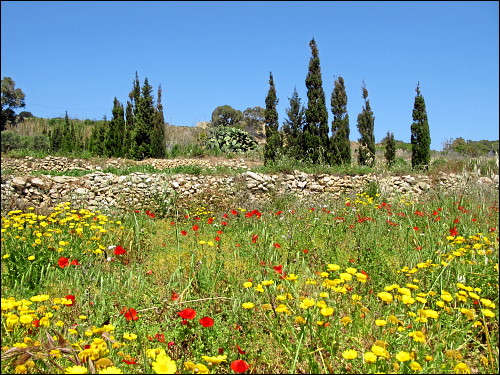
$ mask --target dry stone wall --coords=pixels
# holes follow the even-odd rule
[[[6,175],[2,172],[1,187],[1,196],[2,210],[25,206],[52,207],[59,203],[68,201],[92,210],[108,208],[131,209],[153,208],[161,202],[165,203],[174,198],[179,203],[192,201],[199,193],[209,200],[213,197],[227,197],[246,196],[246,199],[267,199],[270,195],[293,194],[298,198],[325,197],[339,197],[345,193],[359,193],[365,190],[371,182],[375,182],[384,196],[407,195],[416,199],[430,190],[452,191],[465,188],[471,183],[490,185],[498,189],[498,175],[492,178],[484,177],[475,178],[458,174],[442,174],[433,180],[427,175],[384,176],[373,174],[353,176],[338,176],[325,174],[313,175],[298,171],[286,174],[260,174],[248,170],[237,175],[189,175],[183,174],[171,175],[159,173],[134,173],[122,176],[102,172],[102,167],[85,165],[81,160],[50,157],[43,159],[9,159],[5,164],[2,159],[2,170],[7,169],[14,172]],[[94,171],[81,177],[40,175],[30,176],[30,170],[64,170],[79,169]],[[161,169],[179,161],[164,160],[156,162],[156,168]],[[241,159],[237,161],[226,161],[236,168],[249,169]],[[120,167],[121,160],[108,161],[113,166]],[[199,165],[204,160],[195,160]]]

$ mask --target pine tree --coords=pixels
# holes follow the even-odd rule
[[[343,77],[338,77],[334,82],[334,88],[331,97],[331,110],[333,115],[332,128],[332,135],[330,139],[330,156],[329,160],[331,165],[340,165],[345,164],[349,165],[351,162],[351,148],[349,136],[350,135],[349,122],[349,117],[347,111],[347,98],[344,81]]]
[[[308,104],[306,111],[306,123],[304,127],[304,154],[310,154],[311,161],[315,163],[325,160],[327,153],[329,140],[328,137],[328,115],[326,107],[324,91],[322,87],[322,81],[319,54],[314,37],[310,43],[312,54],[309,64],[309,68],[305,83],[307,88]]]
[[[274,162],[281,153],[282,145],[281,135],[278,131],[278,125],[279,127],[277,108],[278,101],[272,73],[270,73],[268,94],[265,101],[266,105],[265,114],[265,121],[266,143],[264,147],[264,161],[267,165],[270,161]]]
[[[125,126],[124,109],[122,104],[115,97],[114,99],[112,113],[113,117],[108,127],[108,133],[106,139],[106,152],[108,156],[119,157],[124,157],[123,141],[125,130]]]
[[[303,158],[301,147],[301,144],[303,136],[303,127],[305,123],[305,109],[301,103],[301,100],[297,92],[295,87],[291,98],[289,98],[290,107],[285,110],[288,118],[283,121],[283,133],[285,138],[286,146],[285,150],[287,155],[295,159],[299,160]]]
[[[133,141],[132,137],[134,126],[134,107],[131,101],[127,101],[127,105],[125,114],[126,118],[125,123],[125,127],[123,139],[123,157],[130,157],[130,150],[132,149]]]
[[[396,155],[396,151],[394,134],[387,131],[387,135],[385,139],[385,149],[384,156],[386,161],[386,165],[390,168],[391,167],[395,164]]]
[[[412,169],[428,169],[430,162],[430,148],[431,140],[425,102],[423,97],[420,92],[419,82],[416,88],[417,94],[414,103],[414,108],[412,114],[413,122],[411,126],[412,161]]]
[[[363,166],[365,165],[373,167],[375,163],[375,148],[374,125],[374,118],[368,98],[368,91],[365,83],[363,80],[362,91],[362,97],[365,102],[362,111],[358,116],[357,123],[358,130],[361,136],[359,140],[358,159],[358,163]]]

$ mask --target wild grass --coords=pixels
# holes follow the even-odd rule
[[[458,194],[442,192],[430,194],[418,202],[361,193],[318,205],[284,197],[264,203],[253,202],[210,210],[199,201],[185,211],[172,206],[169,215],[161,219],[152,211],[102,212],[74,208],[68,203],[57,206],[52,212],[41,214],[34,208],[2,214],[2,373],[209,373],[380,373],[498,373],[498,191],[478,186]]]

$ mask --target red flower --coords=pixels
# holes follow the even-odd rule
[[[258,235],[256,234],[255,233],[252,237],[252,243],[256,243],[258,238]]]
[[[187,232],[185,231],[181,231],[181,235],[186,236],[187,234]]]
[[[137,312],[134,308],[130,308],[124,307],[120,312],[126,319],[128,321],[132,320],[137,321],[139,318],[138,314],[137,316]]]
[[[216,236],[215,239],[215,241],[220,241],[221,237],[220,236]]]
[[[119,245],[115,247],[114,252],[115,255],[122,255],[126,253],[126,250]]]
[[[161,342],[165,342],[165,338],[164,334],[156,334],[155,337],[157,340],[157,341]]]
[[[281,248],[281,245],[279,243],[275,243],[272,245],[276,248]]]
[[[173,301],[177,300],[178,298],[179,300],[180,295],[174,291],[173,291],[171,295],[171,296],[170,300]]]
[[[235,210],[231,210],[231,214],[233,215],[237,215],[239,213]]]
[[[212,224],[214,219],[215,218],[211,217],[209,218],[208,218],[207,222],[208,224]]]
[[[416,231],[420,230],[419,229],[419,228],[420,227],[416,226],[412,228]]]
[[[69,264],[69,258],[61,257],[60,257],[58,261],[58,263],[59,267],[64,268],[68,266]]]
[[[449,230],[450,236],[456,236],[458,235],[458,231],[456,227],[454,227]]]
[[[71,265],[73,265],[78,266],[79,264],[78,260],[77,259],[73,259],[70,264]]]
[[[227,214],[223,214],[222,218],[223,217],[224,218],[228,218],[228,215]]]
[[[219,230],[215,233],[219,234],[223,234],[223,231]]]
[[[32,322],[33,326],[37,327],[38,328],[40,324],[40,320],[38,319],[37,319]]]
[[[138,363],[136,362],[135,358],[131,358],[130,360],[123,359],[122,361],[127,364],[129,365],[136,364]]]
[[[189,322],[185,319],[184,318],[181,322],[182,325],[188,325]]]
[[[234,371],[238,373],[243,373],[251,367],[243,360],[236,360],[231,363],[230,368]]]
[[[171,342],[167,342],[169,343],[167,344],[169,349],[176,344],[172,341],[169,341]]]
[[[196,311],[195,310],[190,308],[187,308],[178,313],[179,316],[184,319],[190,319],[190,320],[194,319],[196,315]]]
[[[67,306],[72,306],[74,304],[75,300],[75,296],[73,295],[67,295],[65,298],[72,301],[72,303]]]
[[[227,224],[227,222],[222,222],[221,224],[222,226],[226,226]]]
[[[210,327],[214,325],[214,320],[211,318],[207,316],[207,317],[202,318],[199,320],[200,324],[204,327]]]
[[[273,268],[275,271],[276,272],[280,274],[282,274],[282,270],[283,266],[281,265],[277,265],[279,266],[273,266]]]
[[[238,351],[241,355],[245,355],[246,353],[246,351],[243,351],[238,344],[237,347],[236,345]]]
[[[218,348],[218,352],[220,356],[221,355],[224,353],[224,348]]]
[[[199,227],[198,225],[195,225],[192,227],[193,231],[198,231]]]

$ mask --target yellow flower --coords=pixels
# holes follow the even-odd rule
[[[254,303],[250,302],[245,302],[247,303],[243,303],[242,306],[243,308],[248,309],[252,309],[255,305]]]
[[[345,281],[349,281],[352,280],[352,275],[349,273],[341,273],[340,275],[340,279]]]
[[[358,301],[362,299],[362,297],[361,296],[357,294],[353,294],[351,298],[352,298],[353,301]]]
[[[88,369],[86,367],[82,366],[74,365],[76,366],[72,366],[65,369],[65,374],[86,374],[88,373]]]
[[[303,298],[305,299],[300,303],[299,307],[303,309],[307,309],[315,305],[315,303],[314,299],[307,298]]]
[[[421,365],[417,362],[413,361],[412,363],[411,361],[410,367],[413,371],[417,372],[418,371],[422,371],[422,369]]]
[[[411,358],[410,353],[404,351],[400,351],[397,355],[396,353],[396,359],[401,362],[409,361]]]
[[[276,307],[276,312],[282,313],[282,312],[287,314],[290,315],[291,313],[291,312],[287,306],[283,304],[281,304]]]
[[[393,301],[393,297],[390,293],[386,292],[381,292],[376,295],[385,302],[387,303],[391,303]]]
[[[158,374],[175,374],[177,370],[177,368],[176,363],[167,355],[159,355],[156,357],[156,361],[152,363],[152,367],[154,372]]]
[[[192,373],[195,374],[208,374],[210,373],[208,369],[205,365],[201,364],[195,364],[192,362],[185,362],[184,365],[185,369],[188,370],[192,370]]]
[[[274,283],[274,281],[272,280],[264,280],[263,282],[262,280],[262,285],[267,286],[268,286]]]
[[[377,359],[377,357],[375,353],[371,352],[365,352],[364,355],[364,361],[367,363],[375,363]]]
[[[485,317],[487,317],[491,318],[495,317],[495,313],[489,309],[481,309],[481,311]]]
[[[306,324],[306,320],[302,317],[301,316],[297,316],[296,318],[295,316],[295,323],[298,324],[302,324],[302,325]]]
[[[248,282],[250,281],[246,282],[242,285],[246,288],[248,288],[252,287],[253,283],[252,285],[252,282]]]
[[[166,354],[165,350],[160,348],[161,349],[148,349],[146,350],[146,354],[148,358],[156,359],[157,356],[162,355],[166,355]]]
[[[371,349],[374,354],[380,357],[383,357],[388,359],[390,356],[389,352],[382,346],[380,345],[376,345],[374,344]]]
[[[358,354],[357,351],[350,349],[348,349],[342,353],[342,356],[346,359],[353,359],[357,358]]]
[[[346,324],[352,323],[352,319],[350,317],[346,316],[347,317],[344,317],[341,319],[340,320],[343,325],[348,325]]]
[[[99,370],[98,374],[123,374],[122,370],[114,366],[109,366],[103,369]]]
[[[219,364],[222,362],[227,362],[227,355],[219,355],[216,357],[202,356],[201,358],[207,362],[210,366]]]
[[[135,334],[126,332],[126,333],[123,334],[123,338],[126,339],[130,340],[131,341],[137,339],[137,335]]]
[[[458,373],[456,374],[462,373],[466,374],[464,373],[470,374],[471,372],[470,368],[464,363],[463,362],[459,362],[454,368],[454,373]]]
[[[298,275],[294,274],[289,274],[291,275],[284,277],[287,279],[285,280],[293,281],[297,281],[298,279]]]
[[[351,274],[354,275],[357,273],[357,269],[352,267],[350,267],[346,269],[346,272]]]
[[[415,332],[410,332],[408,335],[413,338],[414,341],[424,343],[425,341],[425,336],[423,332],[421,331],[413,331]]]
[[[335,264],[328,264],[328,266],[327,266],[329,271],[338,271],[341,267],[339,265]]]
[[[79,359],[83,362],[87,362],[88,359],[92,359],[90,360],[95,361],[99,359],[99,350],[94,348],[88,348],[90,349],[85,349],[79,352],[78,355]]]
[[[439,317],[439,313],[433,310],[429,309],[423,310],[425,309],[421,309],[419,310],[420,316],[422,316],[423,317],[436,319]]]
[[[388,323],[387,322],[386,320],[378,319],[376,321],[375,319],[375,324],[378,326],[384,326]]]
[[[31,261],[35,259],[35,256],[32,255],[27,258],[27,259]]]
[[[258,284],[254,289],[255,291],[263,293],[264,291],[264,290],[261,284]]]
[[[334,309],[331,307],[324,307],[320,309],[321,316],[322,315],[326,317],[332,315],[334,313]]]

